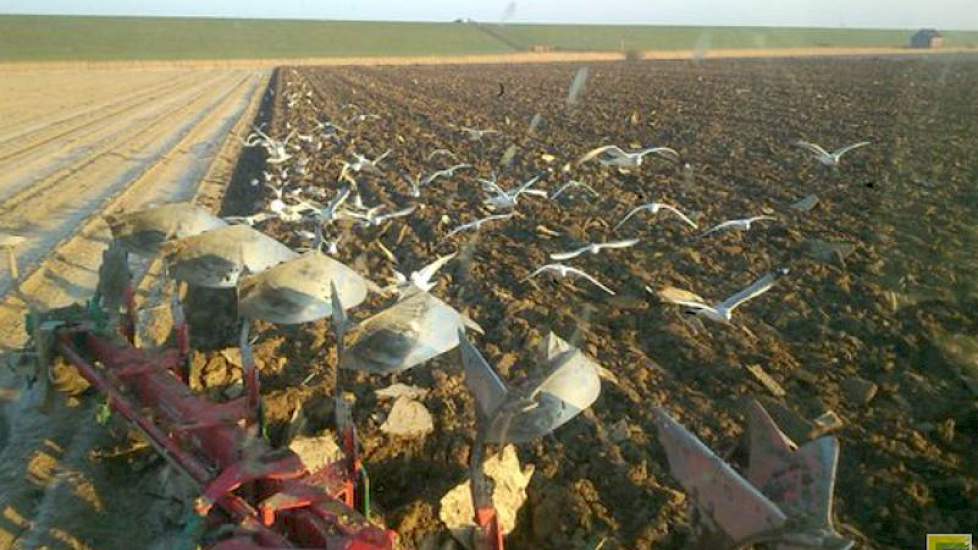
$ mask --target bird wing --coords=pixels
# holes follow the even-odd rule
[[[805,141],[800,140],[795,142],[794,141],[794,145],[805,149],[819,157],[826,156],[830,156],[830,154],[822,147],[816,144]]]
[[[586,273],[581,270],[571,267],[567,267],[568,272],[579,276],[586,279],[600,288],[604,291],[611,295],[617,294],[612,290],[606,286],[590,275]]]
[[[448,176],[453,176],[456,171],[469,168],[473,168],[473,166],[465,163],[461,163],[450,167],[442,171],[447,173]]]
[[[577,160],[577,164],[582,164],[606,152],[608,152],[618,157],[627,157],[628,155],[621,148],[616,145],[608,145],[596,148],[588,152]]]
[[[641,158],[648,154],[655,154],[659,156],[678,163],[681,157],[678,152],[671,148],[667,147],[653,147],[642,150],[638,154]]]
[[[540,176],[538,175],[524,183],[515,191],[512,196],[515,197],[522,193],[527,192],[528,189],[534,185],[540,180]]]
[[[630,218],[642,211],[651,210],[656,208],[656,203],[651,203],[647,204],[644,204],[634,208],[612,229],[617,230],[621,226],[625,224]]]
[[[547,264],[534,271],[522,280],[525,281],[538,275],[541,273],[548,271],[552,271],[556,269],[559,269],[556,264]]]
[[[612,249],[616,249],[632,247],[640,242],[640,239],[634,238],[636,239],[631,239],[607,242],[598,244],[597,249],[599,250],[607,248]]]
[[[392,151],[393,150],[389,149],[382,154],[375,158],[375,159],[370,163],[375,165],[385,159]]]
[[[660,207],[669,211],[680,217],[683,221],[691,226],[696,230],[699,226],[676,208],[665,204],[661,204]]]
[[[412,206],[396,211],[386,214],[381,215],[376,218],[378,223],[389,219],[406,216],[411,214],[417,207],[416,205],[412,205]]]
[[[433,173],[420,182],[420,186],[424,186],[428,185],[432,182],[439,177],[449,175],[451,174],[446,170],[440,170]]]
[[[586,183],[581,182],[577,182],[577,185],[585,189],[589,192],[596,197],[600,197],[600,193],[597,192],[593,187]]]
[[[743,220],[730,220],[721,223],[715,226],[704,233],[699,237],[704,237],[708,235],[721,230],[735,225],[741,222]]]
[[[702,310],[714,310],[714,307],[704,303],[696,301],[688,300],[680,300],[668,300],[672,303],[695,309]]]
[[[493,192],[500,196],[507,195],[507,194],[498,184],[495,180],[476,179],[483,185],[485,190]]]
[[[772,273],[768,273],[741,291],[729,297],[720,304],[720,307],[725,308],[729,311],[733,311],[737,307],[745,302],[754,298],[768,291],[776,281],[776,276]]]
[[[833,152],[832,155],[837,158],[841,158],[844,154],[852,150],[866,146],[871,144],[871,142],[865,141],[861,142],[855,143],[839,149]]]
[[[576,182],[572,181],[565,184],[552,194],[548,197],[552,200],[556,198],[566,190],[566,189],[575,184]]]
[[[340,206],[345,203],[352,191],[351,187],[347,186],[340,190],[336,197],[328,204],[326,209],[331,213],[335,213],[336,209]]]
[[[454,258],[457,254],[457,252],[446,256],[440,257],[417,272],[417,277],[421,280],[427,282],[446,264]]]
[[[590,246],[591,245],[579,248],[572,251],[560,253],[550,254],[549,257],[554,260],[561,261],[571,259],[579,256],[589,250]]]

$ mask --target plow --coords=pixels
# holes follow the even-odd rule
[[[113,221],[115,240],[105,252],[94,297],[82,304],[29,313],[26,324],[49,402],[52,360],[60,356],[174,469],[192,483],[195,496],[187,524],[203,527],[203,547],[219,550],[298,548],[380,550],[398,547],[398,533],[377,524],[371,510],[370,481],[360,455],[352,403],[340,388],[340,368],[376,375],[395,375],[457,348],[466,387],[476,406],[475,436],[469,459],[471,514],[466,529],[452,534],[468,549],[503,550],[505,531],[497,508],[495,480],[486,474],[484,461],[491,449],[541,440],[591,407],[601,394],[601,380],[615,377],[578,349],[551,332],[541,341],[537,376],[511,388],[469,340],[465,331],[483,332],[477,324],[415,283],[399,286],[393,304],[356,323],[346,313],[380,287],[315,248],[300,256],[271,238],[251,239],[252,228],[224,227],[194,207],[174,209],[175,219],[144,210]],[[834,532],[831,510],[839,441],[826,436],[799,447],[787,438],[756,401],[751,409],[751,464],[743,477],[658,407],[656,428],[673,476],[692,496],[704,532],[727,549],[760,542],[779,548],[849,548],[852,543]],[[252,320],[297,325],[329,317],[336,340],[334,426],[342,451],[336,459],[311,466],[290,447],[275,447],[268,441],[258,368],[249,335]],[[164,248],[164,295],[171,275],[182,285],[215,288],[237,288],[243,392],[219,403],[191,388],[191,339],[179,288],[173,289],[167,304],[172,322],[164,345],[143,347],[128,253],[150,255]]]
[[[140,432],[162,458],[193,482],[200,492],[193,507],[197,516],[213,525],[226,524],[234,527],[225,531],[229,536],[211,547],[222,550],[273,548],[313,548],[375,550],[394,548],[396,535],[367,521],[369,497],[364,493],[360,466],[355,449],[355,435],[350,430],[344,438],[345,459],[311,472],[290,449],[273,449],[261,436],[260,408],[257,404],[257,378],[246,378],[247,391],[242,397],[218,404],[192,392],[188,383],[189,338],[186,324],[175,314],[177,346],[158,352],[143,351],[132,344],[130,314],[116,327],[94,299],[84,307],[73,306],[30,316],[28,326],[34,336],[39,358],[60,355],[105,398],[112,410]]]

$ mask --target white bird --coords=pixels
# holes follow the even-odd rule
[[[448,178],[453,177],[456,171],[466,169],[473,169],[472,165],[462,163],[464,164],[458,164],[445,169],[440,170],[433,173],[420,182],[420,186],[430,185],[434,180],[440,177]]]
[[[293,130],[284,140],[280,141],[272,138],[266,134],[258,127],[253,127],[254,133],[248,136],[248,140],[244,142],[245,146],[251,146],[260,145],[265,148],[269,156],[266,160],[267,164],[277,165],[285,162],[293,157],[287,151],[288,142],[297,134],[297,130]]]
[[[369,209],[363,214],[350,211],[344,211],[344,213],[350,216],[361,220],[362,226],[378,226],[389,220],[394,218],[408,216],[416,210],[417,204],[403,209],[384,214],[379,213],[388,207],[385,205],[380,205]]]
[[[459,127],[459,130],[466,134],[470,140],[475,141],[481,140],[485,135],[501,133],[499,131],[492,129],[481,130],[463,126]]]
[[[822,165],[833,168],[838,167],[843,155],[852,150],[866,146],[872,143],[867,141],[855,143],[831,152],[816,144],[800,140],[794,143],[794,145],[802,148],[813,154]]]
[[[753,223],[759,221],[765,220],[772,221],[776,221],[776,218],[772,216],[760,215],[762,216],[755,216],[750,218],[730,220],[719,224],[715,226],[701,235],[700,238],[722,230],[735,230],[746,231],[750,230]]]
[[[351,194],[351,187],[343,187],[337,194],[325,207],[316,203],[303,201],[302,203],[314,211],[314,215],[318,223],[323,224],[329,224],[340,219],[343,215],[343,211],[338,210],[344,204]]]
[[[614,228],[616,230],[623,225],[632,217],[640,212],[647,211],[654,215],[658,213],[660,210],[664,209],[673,213],[679,217],[683,221],[695,229],[699,226],[676,208],[666,204],[653,202],[638,206],[630,211]]]
[[[479,230],[481,226],[489,222],[512,218],[515,214],[511,212],[507,214],[492,215],[469,223],[463,224],[455,228],[446,235],[443,239],[447,239],[459,233],[470,230]]]
[[[768,291],[774,284],[778,278],[788,274],[789,270],[784,268],[765,275],[746,288],[713,306],[694,300],[669,300],[673,303],[695,309],[695,314],[719,323],[730,324],[733,311],[742,304]]]
[[[317,131],[321,132],[328,137],[335,136],[339,132],[347,132],[344,128],[339,126],[335,124],[330,121],[322,121],[315,120],[314,122]]]
[[[419,198],[421,195],[421,189],[420,174],[412,178],[405,174],[401,174],[405,182],[407,182],[411,189],[410,194],[413,198]]]
[[[598,158],[599,162],[605,166],[615,166],[621,168],[637,168],[641,166],[644,157],[649,154],[654,154],[671,161],[679,163],[680,159],[679,153],[673,149],[666,147],[652,147],[634,152],[627,152],[615,145],[607,145],[591,150],[580,158],[576,164],[581,164],[604,154],[604,158]]]
[[[584,278],[604,291],[611,295],[615,295],[615,292],[595,279],[595,278],[580,270],[572,267],[561,264],[548,264],[541,267],[522,280],[525,281],[542,273],[547,272],[563,278],[570,276]]]
[[[538,175],[524,183],[519,187],[513,190],[507,191],[503,190],[494,180],[479,180],[488,191],[497,194],[483,202],[493,209],[512,208],[516,206],[519,195],[524,194],[546,197],[547,195],[545,191],[529,189],[538,182],[542,176]]]
[[[426,160],[430,162],[435,156],[442,155],[448,156],[455,160],[459,160],[456,154],[449,150],[444,148],[440,148],[433,151],[427,155]]]
[[[581,188],[587,191],[596,197],[601,195],[588,184],[576,180],[572,180],[566,183],[548,197],[552,200],[555,199],[567,190],[571,188]]]
[[[389,290],[396,289],[402,296],[415,287],[424,292],[428,292],[437,285],[437,282],[430,281],[441,268],[455,257],[458,253],[454,253],[446,256],[440,257],[420,270],[414,271],[408,276],[398,271],[394,270],[394,275],[396,283],[387,289]]]
[[[620,249],[634,246],[640,242],[639,238],[601,243],[591,243],[585,246],[572,251],[562,253],[550,254],[550,258],[554,260],[561,261],[571,259],[586,253],[597,254],[604,249]]]
[[[352,154],[356,160],[351,163],[344,163],[344,170],[351,170],[357,173],[364,171],[376,174],[383,174],[377,165],[389,155],[391,151],[390,148],[382,154],[372,160],[364,156],[357,153]]]

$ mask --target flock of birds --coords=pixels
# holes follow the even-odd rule
[[[465,329],[482,332],[478,324],[432,295],[438,272],[458,256],[458,252],[439,257],[420,269],[406,273],[395,270],[388,286],[379,286],[336,259],[344,242],[340,225],[369,229],[396,223],[410,223],[410,217],[428,206],[419,200],[442,181],[462,180],[479,187],[484,210],[446,232],[437,243],[506,223],[517,216],[523,200],[553,200],[576,191],[600,196],[589,184],[571,178],[548,191],[540,186],[553,171],[536,174],[516,186],[504,187],[495,173],[481,177],[474,165],[447,148],[439,148],[424,156],[432,172],[411,177],[402,171],[393,181],[405,184],[412,203],[390,208],[386,203],[366,204],[370,182],[393,186],[389,178],[392,148],[373,158],[357,152],[336,156],[326,164],[340,166],[336,185],[322,186],[307,183],[310,163],[331,144],[351,147],[348,137],[360,126],[381,118],[349,103],[339,109],[353,113],[341,121],[307,120],[308,134],[286,122],[286,138],[275,139],[260,126],[241,140],[243,146],[265,150],[265,172],[250,185],[269,189],[268,200],[257,214],[219,218],[189,204],[170,205],[109,217],[114,238],[130,252],[143,255],[163,254],[169,276],[198,286],[237,289],[240,313],[245,320],[241,344],[248,347],[247,321],[257,319],[293,325],[330,317],[348,324],[345,309],[362,303],[370,291],[397,296],[393,305],[355,325],[334,325],[341,342],[350,334],[354,344],[345,347],[339,365],[374,373],[397,373],[461,345],[468,383],[485,418],[493,418],[490,441],[505,441],[507,433],[547,433],[596,400],[599,367],[569,352],[578,350],[550,337],[550,375],[513,403],[506,404],[509,390],[465,338]],[[730,325],[734,310],[771,289],[789,270],[782,268],[765,274],[745,288],[715,303],[685,291],[657,295],[699,318]],[[550,262],[527,271],[523,283],[543,275],[584,280],[610,296],[616,291],[571,262],[588,256],[613,254],[640,244],[639,237],[583,244],[573,249],[549,253]],[[723,221],[701,229],[699,216],[686,213],[678,204],[651,202],[634,206],[613,227],[616,232],[640,216],[669,215],[704,239],[728,231],[748,232],[759,223],[775,222],[777,218],[765,214]],[[692,170],[676,150],[662,146],[629,151],[613,144],[591,149],[559,171],[563,177],[574,166],[594,161],[621,172],[639,170],[650,155],[673,163],[684,172]],[[276,219],[309,244],[302,254],[254,228]],[[863,141],[831,152],[809,142],[796,142],[826,167],[837,170],[844,154],[869,144]],[[284,104],[291,109],[304,102],[314,105],[312,92],[300,79],[286,84]],[[453,128],[469,141],[480,141],[503,132],[458,126]],[[531,415],[534,429],[520,423],[519,415]],[[397,257],[376,241],[393,263]],[[442,226],[452,226],[449,216],[442,216]]]
[[[385,178],[387,172],[382,164],[391,155],[391,149],[372,159],[355,151],[349,159],[336,159],[341,166],[337,188],[332,196],[322,187],[300,183],[310,154],[318,153],[329,143],[343,143],[342,134],[349,133],[352,125],[380,119],[379,115],[364,113],[354,104],[343,104],[340,111],[355,111],[342,126],[332,121],[312,121],[317,135],[302,135],[294,128],[283,140],[275,140],[258,127],[241,142],[247,147],[262,147],[267,153],[266,163],[279,170],[263,172],[263,180],[252,180],[253,186],[264,185],[273,195],[265,210],[249,216],[227,217],[226,221],[254,226],[273,218],[289,224],[313,223],[315,231],[296,229],[295,234],[313,240],[315,247],[326,246],[330,254],[338,254],[339,238],[327,241],[316,237],[320,231],[344,219],[351,220],[364,227],[379,227],[400,218],[406,218],[417,211],[418,203],[391,210],[385,203],[367,207],[360,191],[366,178]],[[581,190],[597,197],[599,193],[587,183],[571,179],[550,192],[537,187],[548,174],[543,172],[512,188],[503,188],[494,172],[489,178],[476,175],[471,180],[481,185],[484,196],[483,205],[488,212],[450,230],[441,238],[442,243],[462,233],[484,231],[486,225],[501,223],[514,218],[523,196],[554,200],[569,192]],[[551,263],[540,266],[530,272],[523,281],[542,275],[585,280],[609,295],[617,294],[613,289],[582,269],[565,263],[582,255],[605,253],[639,244],[639,238],[596,243],[589,243],[574,250],[550,254]],[[616,145],[605,145],[584,153],[573,164],[579,165],[595,160],[604,166],[612,167],[624,173],[641,168],[649,155],[672,162],[686,171],[692,169],[675,149],[660,146],[628,151]],[[779,269],[760,278],[745,289],[718,303],[711,305],[702,300],[670,300],[707,319],[728,323],[735,308],[769,290],[779,276],[787,273],[787,269]],[[440,182],[477,171],[473,163],[459,162],[459,157],[449,149],[439,148],[426,155],[426,161],[431,162],[440,157],[452,159],[455,164],[411,177],[401,172],[401,180],[408,185],[407,195],[418,201],[426,190]],[[613,228],[616,232],[637,215],[667,212],[694,230],[700,229],[699,224],[675,205],[657,202],[634,206]],[[799,140],[795,145],[809,152],[825,167],[837,170],[844,155],[870,142],[859,142],[831,152],[814,143]],[[775,221],[775,216],[757,215],[745,218],[726,220],[707,229],[697,237],[703,238],[725,231],[749,231],[757,223]],[[501,135],[501,131],[451,125],[468,140],[479,141],[491,135]],[[447,261],[444,256],[416,273],[425,273],[423,288],[431,288],[431,280]],[[311,92],[287,92],[286,105],[295,106],[304,98],[311,103]],[[312,149],[290,142],[296,135],[300,144],[310,144]],[[290,168],[300,178],[295,183],[290,178]],[[568,163],[561,172],[568,172],[573,163]],[[385,255],[396,261],[392,253],[385,249]]]

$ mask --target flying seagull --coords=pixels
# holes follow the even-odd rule
[[[758,221],[767,220],[774,221],[777,219],[771,216],[762,215],[760,216],[755,216],[750,218],[730,220],[719,224],[715,226],[701,235],[700,238],[704,237],[713,233],[724,230],[735,230],[746,231],[750,230],[753,223]]]
[[[319,224],[328,224],[338,220],[345,216],[344,211],[340,211],[338,207],[342,206],[349,197],[351,193],[351,187],[347,186],[340,190],[334,198],[325,206],[314,203],[304,201],[300,202],[314,212],[314,216]]]
[[[781,268],[762,277],[743,290],[712,306],[696,300],[675,299],[669,300],[673,303],[691,308],[695,314],[719,323],[730,324],[733,311],[742,304],[767,292],[775,283],[777,279],[788,274],[789,270],[785,268]]]
[[[586,279],[604,291],[611,295],[615,295],[615,292],[600,282],[590,275],[578,269],[558,263],[559,264],[548,264],[541,267],[523,279],[525,281],[542,273],[550,273],[563,278],[572,276]]]
[[[449,255],[440,257],[420,270],[411,272],[409,277],[398,271],[395,271],[395,278],[396,282],[392,288],[398,290],[400,294],[404,294],[411,289],[416,288],[426,292],[430,291],[438,283],[430,281],[441,268],[455,257],[457,252]]]
[[[597,198],[600,194],[592,187],[586,183],[575,180],[571,180],[563,185],[553,193],[549,197],[552,201],[569,189],[574,188],[582,188]]]
[[[649,154],[654,154],[671,161],[679,163],[680,159],[679,153],[673,149],[666,147],[652,147],[634,152],[627,152],[615,145],[606,145],[592,150],[585,154],[576,162],[579,165],[598,157],[604,156],[598,159],[603,166],[615,166],[619,168],[637,168],[641,166],[644,157]]]
[[[524,183],[519,187],[513,190],[507,191],[503,190],[494,180],[479,180],[487,190],[497,195],[484,201],[491,209],[512,208],[516,206],[519,195],[523,194],[527,194],[546,197],[547,195],[545,191],[529,189],[540,180],[541,176],[538,175]]]
[[[836,168],[840,163],[842,156],[852,150],[866,146],[872,143],[867,141],[855,143],[831,152],[816,144],[799,140],[794,143],[794,145],[802,148],[813,154],[821,164],[827,167]]]
[[[491,215],[485,218],[479,219],[469,223],[463,224],[455,228],[446,235],[443,239],[447,239],[459,233],[470,230],[479,230],[481,226],[489,222],[494,221],[508,219],[513,217],[514,213],[510,212],[509,214],[505,214]]]
[[[449,150],[444,148],[434,149],[426,158],[426,161],[431,161],[435,157],[439,155],[449,156],[453,159],[457,160],[458,158],[456,154]]]
[[[380,205],[369,209],[363,214],[350,211],[344,211],[348,216],[361,220],[362,226],[379,226],[391,219],[407,216],[414,212],[417,207],[415,204],[409,207],[389,213],[380,213],[388,207],[385,205]]]
[[[631,210],[614,228],[616,230],[623,225],[632,217],[640,212],[647,211],[654,215],[663,209],[671,212],[678,216],[682,221],[688,224],[695,229],[698,228],[697,224],[673,206],[661,203],[654,202],[641,205]]]
[[[601,243],[591,243],[585,246],[572,251],[562,253],[550,254],[550,258],[554,260],[561,261],[571,259],[586,253],[597,254],[604,249],[618,249],[631,247],[639,243],[639,239],[624,240]]]
[[[472,165],[462,163],[464,164],[458,164],[442,170],[437,171],[433,173],[420,182],[420,186],[430,185],[434,180],[440,177],[449,178],[453,177],[456,171],[467,169],[473,169]]]

